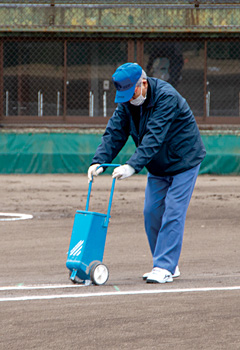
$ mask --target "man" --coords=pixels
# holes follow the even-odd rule
[[[193,114],[185,99],[168,83],[159,79],[147,77],[143,69],[137,63],[126,63],[119,67],[113,75],[113,81],[116,88],[116,96],[115,101],[118,106],[109,121],[101,142],[97,149],[88,172],[89,181],[105,170],[101,167],[97,170],[98,164],[111,163],[125,144],[130,134],[136,145],[136,151],[125,164],[114,169],[112,177],[121,180],[141,171],[145,166],[148,171],[148,179],[145,192],[144,215],[145,228],[153,260],[153,270],[142,277],[149,283],[161,283],[172,282],[174,277],[180,276],[178,264],[182,246],[184,227],[187,210],[202,160],[204,159],[206,152]]]

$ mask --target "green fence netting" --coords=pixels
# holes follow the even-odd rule
[[[0,136],[0,174],[31,174],[36,173],[40,174],[51,173],[86,173],[89,165],[96,149],[101,140],[101,134],[59,133],[27,133],[23,134],[17,133],[2,133]],[[231,175],[235,174],[240,175],[240,135],[220,135],[202,135],[203,141],[207,150],[207,155],[201,166],[200,173],[203,174]],[[134,153],[135,146],[130,138],[125,146],[116,158],[116,162],[123,164]],[[146,174],[145,168],[140,174]]]

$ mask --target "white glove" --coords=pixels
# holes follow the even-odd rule
[[[88,184],[91,181],[93,181],[93,176],[97,176],[102,173],[104,169],[102,168],[104,167],[99,167],[101,168],[97,169],[100,164],[94,164],[90,166],[88,170]]]
[[[121,180],[131,176],[135,173],[135,169],[129,165],[127,164],[124,165],[116,168],[115,168],[112,174],[112,178],[115,178]]]

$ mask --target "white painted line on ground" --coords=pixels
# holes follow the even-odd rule
[[[178,289],[172,289],[150,290],[128,291],[103,292],[97,293],[71,294],[53,295],[33,296],[11,297],[0,298],[0,302],[24,301],[43,300],[57,299],[72,298],[82,298],[95,297],[116,296],[135,295],[154,294],[177,293],[186,293],[201,292],[224,291],[229,291],[240,290],[240,286],[233,286],[231,287],[212,287],[200,288]]]
[[[30,290],[51,289],[58,289],[73,288],[86,287],[86,285],[82,284],[73,284],[71,285],[34,285],[26,286],[22,285],[16,286],[6,286],[0,287],[0,291],[9,291],[26,290]]]
[[[33,217],[33,215],[28,214],[12,213],[6,213],[0,212],[0,221],[12,221],[23,220],[32,219]],[[8,218],[1,218],[2,216]]]

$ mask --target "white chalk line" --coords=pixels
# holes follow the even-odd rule
[[[0,287],[0,291],[9,291],[26,290],[35,290],[48,289],[60,289],[71,288],[75,288],[86,287],[86,285],[82,284],[70,284],[66,285],[33,285],[27,286],[22,285],[16,286],[6,286]]]
[[[0,221],[12,221],[23,220],[32,219],[33,217],[34,216],[29,214],[13,213],[6,213],[0,212]],[[1,218],[2,216],[8,218]]]
[[[71,294],[51,295],[33,296],[11,297],[0,298],[0,302],[28,301],[39,300],[63,299],[78,298],[100,297],[115,296],[137,295],[156,294],[190,293],[199,292],[203,292],[226,291],[233,291],[240,290],[240,286],[233,286],[231,287],[213,287],[199,288],[177,289],[170,289],[150,290],[128,291],[101,292],[97,293],[91,293]]]

